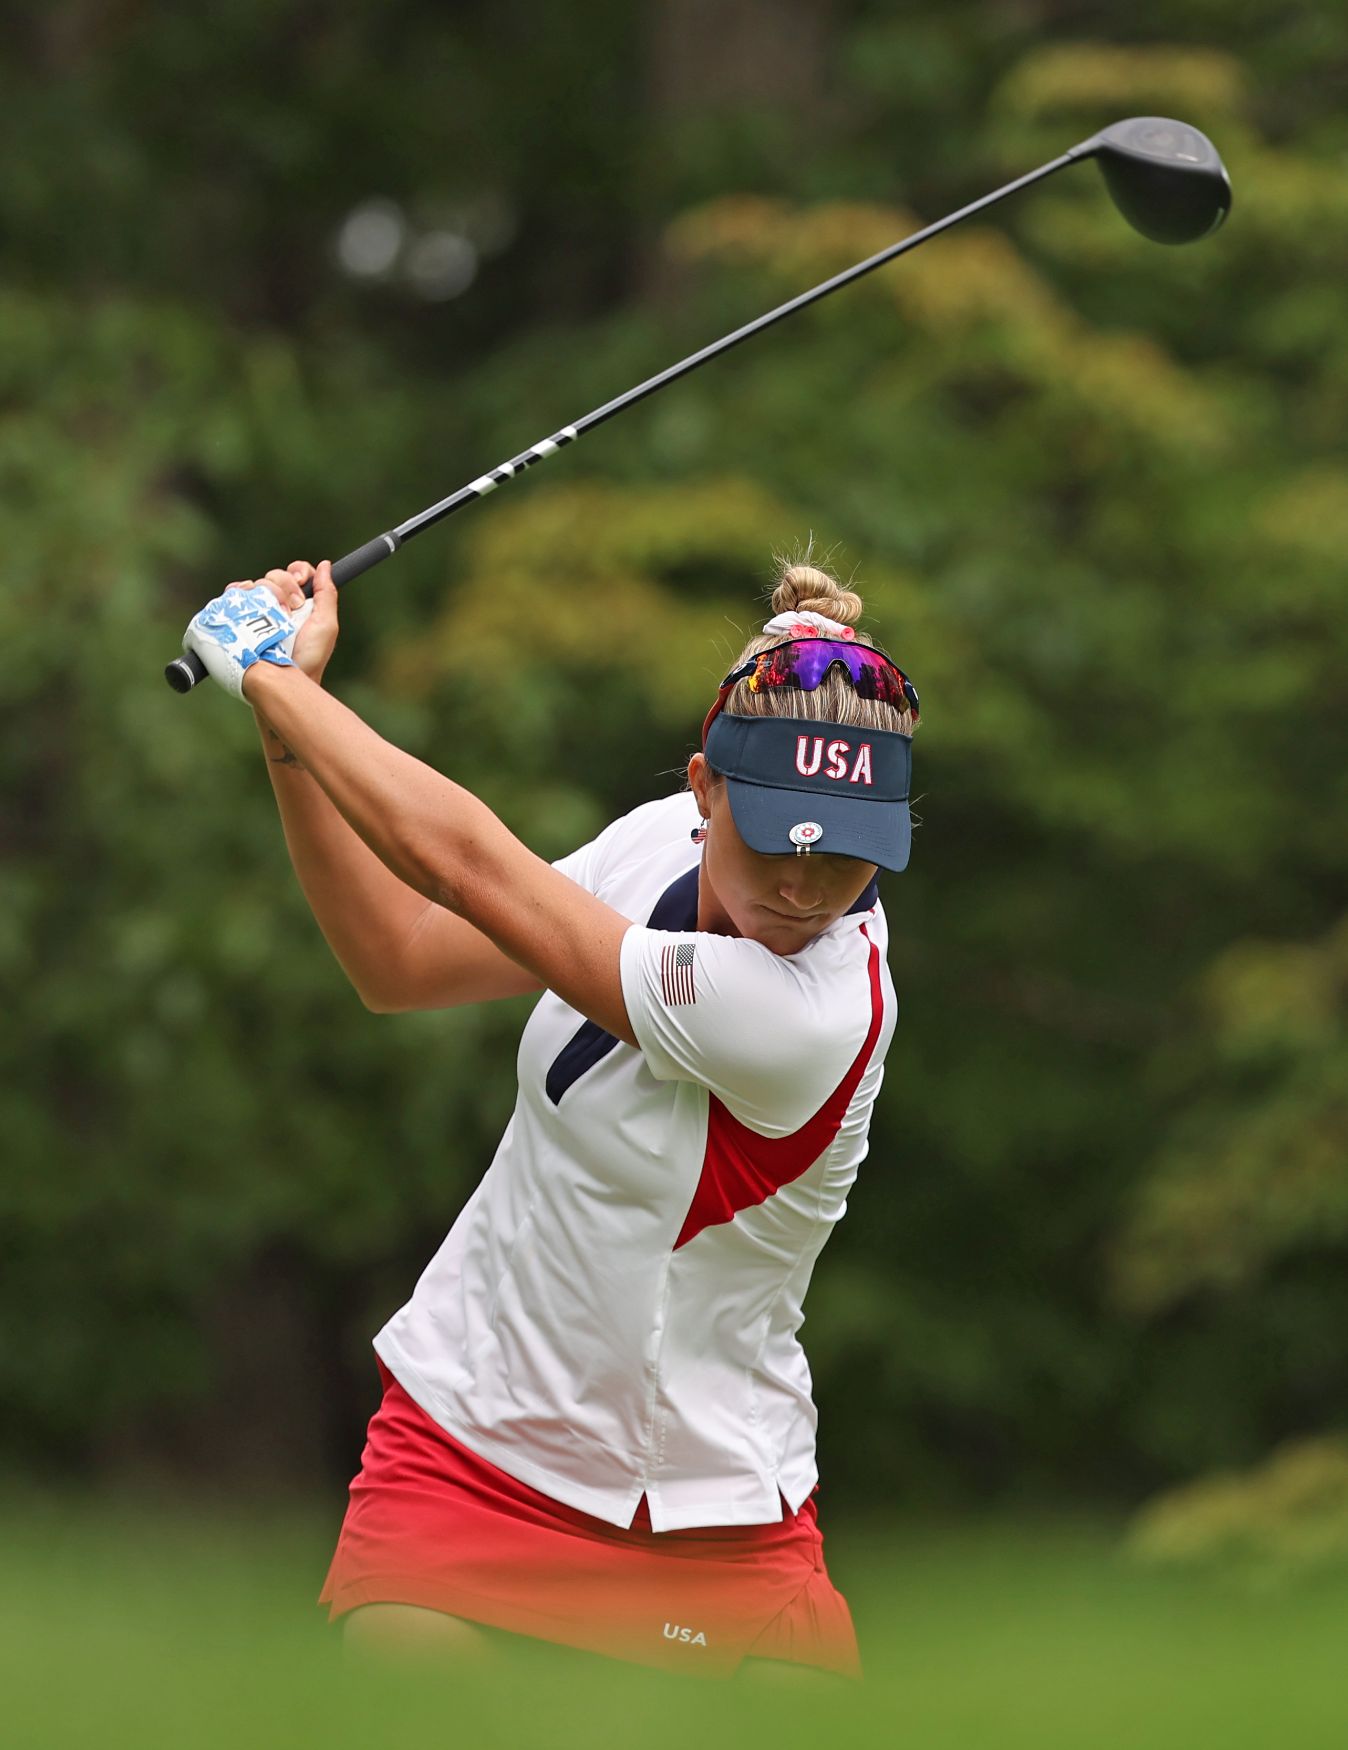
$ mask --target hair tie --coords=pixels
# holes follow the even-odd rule
[[[855,628],[810,610],[784,612],[769,620],[763,627],[764,634],[776,634],[791,638],[807,638],[824,637],[846,641],[855,641]]]

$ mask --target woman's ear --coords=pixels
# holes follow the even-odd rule
[[[699,752],[691,756],[687,770],[689,786],[697,802],[700,811],[704,819],[710,816],[710,795],[712,775],[704,755]]]

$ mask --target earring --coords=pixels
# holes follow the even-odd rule
[[[706,839],[710,824],[705,819],[691,831],[690,838],[693,843],[700,844]]]

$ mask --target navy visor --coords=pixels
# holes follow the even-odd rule
[[[722,711],[710,725],[705,752],[711,768],[725,776],[732,818],[748,847],[763,854],[807,854],[812,851],[856,858],[899,873],[907,866],[910,850],[911,737],[898,732],[867,729],[810,719],[732,716]]]

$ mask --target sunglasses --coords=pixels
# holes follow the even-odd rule
[[[843,666],[858,697],[890,704],[900,711],[910,710],[915,722],[919,717],[919,696],[912,682],[887,655],[874,647],[838,640],[812,638],[787,641],[760,653],[726,676],[703,726],[703,744],[713,721],[723,708],[733,687],[746,679],[751,691],[791,690],[813,692],[836,664]]]

